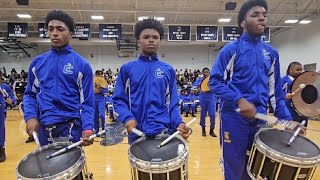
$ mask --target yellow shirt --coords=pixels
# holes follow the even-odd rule
[[[209,92],[210,90],[209,85],[208,87],[208,82],[210,77],[208,76],[204,79],[203,79],[200,85],[200,88],[201,92]]]

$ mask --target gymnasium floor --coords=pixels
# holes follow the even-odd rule
[[[223,180],[221,169],[219,164],[221,152],[219,146],[219,139],[210,136],[204,137],[201,136],[201,129],[199,125],[199,112],[198,114],[196,123],[192,124],[193,133],[189,139],[189,154],[188,169],[189,179],[194,180]],[[122,143],[112,146],[101,146],[100,143],[101,138],[96,138],[94,145],[84,148],[86,154],[88,170],[93,173],[95,179],[127,180],[131,179],[130,167],[128,159],[128,146],[126,137]],[[36,144],[34,143],[25,144],[25,140],[28,138],[25,132],[25,124],[21,115],[18,110],[9,110],[6,125],[6,132],[7,136],[6,147],[6,154],[7,158],[5,162],[0,164],[0,180],[7,180],[16,179],[16,168],[21,159],[31,152],[36,149]],[[320,145],[320,133],[309,131],[306,137],[307,137],[317,144]],[[320,121],[309,121],[309,127],[311,128],[320,129]],[[313,179],[320,180],[320,169],[319,166],[314,175]],[[216,127],[219,127],[219,119],[217,115],[216,122]],[[187,122],[193,118],[183,118]],[[214,131],[218,134],[218,128]]]

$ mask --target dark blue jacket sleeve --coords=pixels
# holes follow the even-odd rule
[[[130,109],[130,105],[131,105],[129,101],[129,96],[130,92],[126,93],[126,84],[128,79],[129,81],[128,73],[125,65],[123,66],[122,66],[120,70],[117,78],[116,81],[115,89],[113,98],[112,98],[114,109],[114,113],[117,117],[117,121],[118,120],[123,123],[125,123],[130,120],[136,120]]]
[[[172,127],[174,128],[173,131],[179,126],[179,124],[183,122],[181,116],[180,117],[179,102],[179,98],[176,84],[176,74],[173,68],[172,67],[170,73],[171,75],[169,87],[169,94],[170,99],[169,110]]]
[[[222,99],[232,101],[236,104],[236,103],[239,99],[243,97],[240,91],[235,90],[230,88],[226,85],[227,83],[225,78],[229,72],[228,71],[229,68],[232,68],[229,63],[232,58],[234,62],[236,54],[235,51],[235,47],[228,45],[226,45],[221,51],[218,55],[218,56],[212,68],[210,79],[208,84],[211,92],[218,96]]]
[[[36,95],[38,92],[38,79],[36,78],[34,73],[36,64],[37,63],[37,59],[34,59],[29,68],[28,75],[28,80],[26,89],[24,93],[23,99],[24,111],[24,120],[27,121],[32,118],[34,118],[38,119],[38,110],[37,106]]]
[[[86,64],[84,67],[83,75],[82,80],[83,98],[83,102],[81,104],[81,113],[82,129],[85,130],[93,130],[94,126],[94,101],[93,78],[93,74],[92,69],[89,64]]]
[[[275,57],[273,65],[274,67],[270,69],[274,69],[274,77],[272,76],[269,76],[269,87],[270,86],[274,86],[274,90],[274,94],[275,98],[271,98],[270,100],[273,105],[273,107],[275,111],[275,113],[274,113],[277,118],[283,119],[292,120],[292,118],[285,104],[284,95],[282,88],[282,84],[281,80],[280,71],[279,56],[277,52],[275,53]],[[273,79],[275,80],[270,82],[270,78],[275,78]],[[272,72],[268,73],[271,74],[272,74]],[[274,85],[273,84],[273,82],[274,82]],[[275,108],[274,106],[275,104]]]

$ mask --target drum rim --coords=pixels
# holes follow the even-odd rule
[[[21,180],[45,180],[61,178],[63,179],[64,178],[72,179],[76,177],[82,170],[85,165],[86,158],[83,150],[81,147],[74,147],[76,148],[80,148],[81,155],[77,162],[69,168],[57,174],[51,176],[40,178],[29,178],[22,176],[19,172],[19,167],[20,163],[29,157],[37,152],[44,150],[49,148],[49,147],[62,145],[66,146],[72,144],[69,142],[54,142],[56,143],[49,144],[41,147],[33,151],[23,158],[19,163],[16,169],[16,174],[18,179]]]
[[[257,149],[263,154],[270,158],[272,158],[278,162],[283,162],[281,163],[291,165],[298,166],[305,165],[312,166],[316,166],[319,164],[320,160],[320,153],[319,155],[314,157],[308,158],[295,157],[290,155],[285,154],[271,148],[261,141],[259,137],[259,133],[265,131],[272,129],[274,128],[264,128],[266,129],[261,129],[260,131],[256,133],[254,140],[255,140],[254,143],[255,144]],[[316,144],[310,140],[306,138],[305,139],[314,144]],[[280,131],[284,132],[285,130],[276,129],[279,131]]]
[[[186,143],[182,140],[180,138],[174,137],[178,139],[184,144],[185,148],[183,153],[182,153],[178,156],[172,159],[164,161],[159,162],[155,162],[145,161],[135,157],[131,152],[131,146],[141,141],[146,139],[146,137],[142,137],[137,140],[129,147],[128,152],[130,164],[136,168],[136,169],[144,172],[153,173],[164,173],[173,171],[177,169],[188,162],[188,147]]]

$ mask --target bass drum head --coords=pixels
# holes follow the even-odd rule
[[[73,148],[62,154],[52,158],[48,159],[46,157],[59,150],[67,146],[69,143],[55,143],[48,145],[34,151],[26,156],[19,164],[17,168],[18,174],[26,178],[44,178],[53,176],[58,174],[67,170],[77,163],[82,155],[82,148],[78,147]],[[79,172],[75,173],[79,175]]]
[[[177,138],[174,138],[168,142],[168,143],[163,146],[159,148],[158,147],[159,144],[167,138],[165,137],[161,137],[163,138],[141,138],[134,142],[129,149],[132,155],[136,158],[144,161],[153,162],[160,162],[169,160],[173,159],[177,157],[181,154],[186,151],[186,147],[183,141]]]
[[[294,81],[292,85],[291,92],[293,92],[299,88],[300,84],[304,84],[307,85],[303,89],[298,91],[292,98],[292,103],[294,107],[300,114],[305,116],[308,117],[316,117],[320,116],[320,74],[316,72],[305,72],[301,74],[294,80]]]
[[[311,158],[319,158],[320,154],[320,150],[318,146],[314,143],[308,139],[299,135],[295,139],[293,143],[289,146],[287,145],[289,141],[293,134],[292,132],[284,131],[285,130],[271,129],[266,129],[261,131],[257,133],[257,135],[260,140],[263,143],[270,148],[274,150],[283,154],[288,155],[292,157],[304,159]]]

